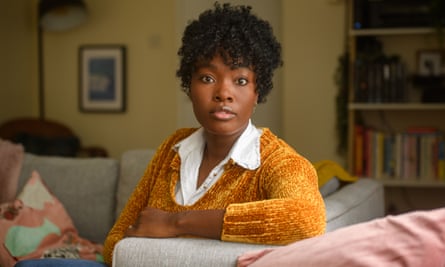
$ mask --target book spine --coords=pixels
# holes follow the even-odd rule
[[[440,181],[445,181],[445,140],[442,138],[441,137],[439,141],[438,139],[438,162],[437,166],[438,178]]]
[[[376,178],[383,178],[383,171],[384,151],[384,135],[381,131],[376,131],[374,135],[375,144],[374,149],[374,163],[375,161],[374,170],[374,174]]]
[[[354,149],[355,157],[354,155],[355,160],[354,165],[354,172],[356,176],[363,176],[364,174],[364,164],[363,160],[364,154],[364,126],[360,125],[355,125],[354,144]]]

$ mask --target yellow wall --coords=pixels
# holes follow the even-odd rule
[[[164,15],[171,13],[174,9],[173,1],[133,1],[129,4],[121,4],[123,1],[94,0],[88,1],[89,17],[88,21],[80,27],[66,32],[44,32],[45,92],[46,118],[63,122],[72,128],[81,138],[84,145],[104,145],[113,157],[117,157],[124,151],[132,148],[155,147],[176,128],[176,93],[178,89],[175,73],[176,64],[175,25],[173,17]],[[79,113],[78,102],[78,46],[86,44],[124,44],[127,48],[127,112],[119,114]],[[8,112],[2,113],[0,120],[23,115],[38,116],[37,109],[30,110],[28,106],[38,105],[36,96],[28,97],[28,92],[12,98],[6,95],[17,90],[30,92],[37,91],[36,80],[25,82],[19,77],[11,77],[9,75],[1,80],[20,84],[14,84],[14,89],[2,88],[1,106],[5,105]],[[34,66],[35,62],[23,59],[21,46],[32,50],[36,45],[33,41],[34,36],[28,36],[35,26],[35,22],[28,18],[32,24],[18,27],[18,31],[23,35],[27,34],[24,44],[15,38],[13,44],[20,44],[15,49],[19,58],[14,57],[9,61],[17,64],[28,63],[18,68],[17,74],[36,75],[29,65]],[[23,8],[36,8],[28,4],[29,0],[2,1],[1,10],[6,2],[17,2],[17,17],[22,18],[31,13]],[[7,29],[9,37],[17,34]],[[4,68],[10,68],[4,64],[0,64]]]
[[[0,103],[0,123],[7,118],[27,115],[36,113],[38,109],[37,102],[37,65],[36,61],[37,53],[36,45],[32,45],[36,38],[33,21],[35,18],[32,11],[33,3],[28,0],[20,0],[18,1],[1,1],[0,4]]]
[[[345,1],[337,0],[325,0],[305,1],[283,0],[283,50],[285,61],[285,66],[283,72],[283,129],[286,140],[300,152],[313,161],[328,159],[335,160],[344,165],[344,161],[336,154],[337,139],[335,122],[336,118],[335,98],[337,94],[337,89],[334,82],[334,72],[337,66],[338,58],[344,51],[345,27]]]
[[[124,5],[122,1],[97,0],[87,1],[90,15],[86,24],[69,32],[57,33],[45,33],[46,44],[45,49],[46,61],[47,111],[48,117],[66,122],[82,136],[82,141],[86,144],[96,144],[105,145],[112,156],[118,156],[124,151],[131,148],[155,147],[170,133],[174,130],[176,123],[176,94],[177,82],[174,75],[175,67],[175,24],[173,19],[165,14],[171,13],[174,8],[173,1],[158,1],[134,0]],[[79,45],[86,44],[124,44],[127,48],[127,112],[120,114],[90,114],[80,113],[78,107],[78,81],[77,70],[78,62],[77,54]]]
[[[84,145],[103,145],[113,157],[118,157],[126,150],[134,148],[155,147],[180,124],[178,120],[178,97],[179,83],[175,76],[176,64],[177,34],[182,32],[175,19],[177,0],[150,1],[142,0],[123,1],[117,0],[96,0],[87,2],[90,13],[87,23],[78,28],[60,33],[44,32],[46,118],[60,121],[71,127],[81,138]],[[324,0],[308,1],[282,0],[281,34],[285,64],[280,73],[282,77],[281,88],[282,137],[311,160],[331,159],[341,161],[336,154],[335,115],[335,96],[337,91],[333,79],[338,57],[343,51],[344,39],[344,1]],[[5,56],[8,63],[0,62],[0,123],[8,119],[24,115],[38,116],[35,29],[35,0],[0,1],[1,18],[8,21],[1,24],[0,32],[8,41],[0,41],[2,47],[0,55]],[[128,52],[127,59],[128,86],[127,112],[120,114],[86,114],[78,111],[78,85],[77,56],[79,44],[126,44]],[[6,9],[14,11],[7,16],[2,16]],[[9,45],[7,52],[2,48]]]

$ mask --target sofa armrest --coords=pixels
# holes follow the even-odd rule
[[[269,245],[261,245],[241,243],[226,242],[208,239],[184,238],[167,238],[163,239],[143,238],[125,238],[116,244],[113,254],[113,266],[125,267],[126,266],[136,267],[143,266],[236,266],[237,257],[243,253],[248,251],[257,250],[275,246]],[[371,179],[361,179],[356,182],[345,186],[336,192],[325,198],[325,203],[327,211],[327,231],[331,231],[338,228],[352,224],[361,222],[384,216],[384,208],[383,185],[378,181]]]
[[[327,226],[326,231],[331,231],[345,226],[370,220],[385,216],[384,199],[384,187],[382,183],[377,180],[369,178],[362,178],[357,181],[343,187],[339,190],[325,198]]]
[[[192,266],[196,267],[203,266],[236,266],[236,261],[238,256],[245,252],[275,246],[267,245],[262,245],[227,242],[209,239],[183,238],[164,238],[160,239],[150,238],[125,238],[118,242],[115,247],[113,254],[113,266],[124,267],[162,266],[166,267],[171,266]]]

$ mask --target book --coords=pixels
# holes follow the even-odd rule
[[[440,181],[444,181],[445,183],[445,142],[443,138],[441,138],[438,140],[437,147],[437,154],[438,158],[437,167],[437,176]]]
[[[357,176],[363,176],[364,174],[364,164],[363,160],[364,154],[363,156],[364,150],[364,126],[362,125],[355,125],[354,132],[354,174]]]
[[[384,169],[384,136],[383,132],[379,131],[374,131],[373,137],[374,141],[374,148],[373,153],[374,165],[373,176],[376,178],[381,178],[383,177]]]
[[[383,173],[385,177],[394,177],[395,173],[395,167],[396,163],[395,162],[396,158],[395,147],[395,136],[392,134],[385,134],[384,137],[384,143],[383,148],[384,146],[383,167]]]

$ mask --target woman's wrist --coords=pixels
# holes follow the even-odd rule
[[[177,233],[177,236],[184,235],[191,235],[204,237],[216,239],[220,239],[222,229],[223,219],[225,211],[223,210],[195,210],[193,211],[186,211],[178,212],[173,215],[173,225],[175,233]]]

